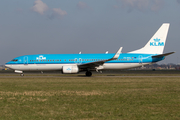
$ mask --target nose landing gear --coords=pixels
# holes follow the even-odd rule
[[[22,73],[19,75],[22,77],[25,75]]]

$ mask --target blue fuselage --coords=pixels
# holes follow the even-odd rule
[[[12,65],[21,64],[82,64],[92,62],[99,61],[112,58],[115,55],[113,54],[39,54],[35,55],[27,55],[14,58],[12,61],[6,63],[6,65],[7,65],[14,64]],[[160,61],[164,59],[164,57],[158,58],[152,58],[153,54],[138,54],[126,53],[122,53],[119,57],[118,59],[106,62],[107,63],[149,63],[156,62]]]

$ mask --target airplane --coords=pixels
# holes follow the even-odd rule
[[[171,54],[175,53],[176,52],[171,52],[163,54],[164,49],[168,32],[170,24],[168,23],[163,23],[162,25],[148,42],[145,46],[137,50],[126,53],[122,53],[122,46],[116,53],[92,54],[44,54],[30,55],[26,55],[14,58],[14,59],[9,62],[7,62],[5,66],[10,69],[14,70],[15,73],[19,73],[22,76],[24,76],[23,72],[26,71],[47,71],[45,70],[52,71],[50,70],[56,71],[54,70],[60,71],[64,74],[74,74],[78,73],[82,71],[86,71],[85,75],[88,76],[92,76],[92,71],[97,71],[97,72],[110,69],[110,70],[119,69],[119,70],[124,69],[128,69],[142,66],[152,64],[165,59],[165,57]]]

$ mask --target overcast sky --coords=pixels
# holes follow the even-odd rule
[[[162,63],[180,63],[180,0],[1,0],[0,3],[0,64],[4,64],[17,56],[32,54],[55,54],[78,53],[81,51],[83,53],[104,53],[107,51],[114,54],[122,45],[123,49],[122,52],[129,52],[140,48],[144,46],[163,23],[171,23],[170,28],[165,48],[164,53],[169,52],[176,51],[175,55],[168,56]]]

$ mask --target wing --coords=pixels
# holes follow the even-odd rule
[[[82,69],[94,69],[94,68],[104,64],[106,62],[117,59],[120,55],[122,50],[122,47],[120,47],[120,48],[117,52],[113,57],[114,58],[107,59],[100,61],[92,62],[78,65],[79,68]]]

